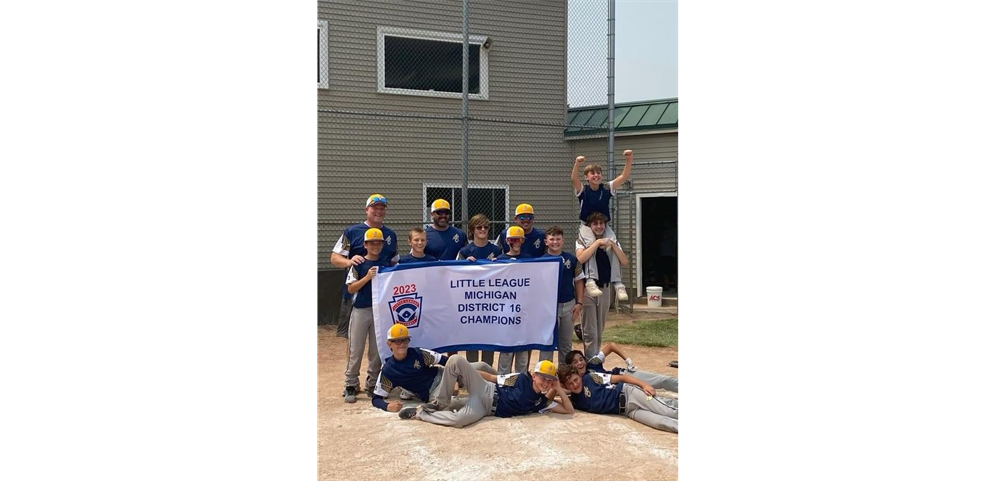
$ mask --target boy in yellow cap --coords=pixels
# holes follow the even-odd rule
[[[367,253],[364,244],[364,236],[367,229],[376,227],[382,231],[384,238],[384,244],[380,254],[395,264],[398,260],[396,234],[383,223],[386,211],[387,200],[382,194],[373,194],[367,198],[365,210],[367,221],[347,227],[335,245],[330,256],[330,263],[337,268],[348,269],[363,262],[363,256]],[[337,333],[338,337],[348,337],[348,328],[354,296],[349,294],[343,284],[343,297],[338,319]]]
[[[523,243],[520,250],[529,257],[537,258],[544,255],[546,250],[545,241],[545,233],[540,229],[534,227],[534,211],[532,205],[523,202],[516,207],[515,216],[516,225],[522,229],[524,233]],[[497,242],[504,252],[507,252],[510,247],[506,240],[508,232],[513,226],[505,230],[498,238]]]
[[[406,389],[421,399],[426,401],[438,396],[437,389],[441,382],[442,372],[440,366],[444,366],[448,360],[447,356],[427,349],[409,347],[410,337],[407,328],[401,324],[395,324],[389,329],[387,340],[392,355],[385,360],[375,387],[372,393],[372,404],[381,409],[392,412],[399,412],[404,403],[395,400],[388,403],[385,399],[393,388]]]
[[[378,268],[390,265],[390,259],[380,255],[384,244],[384,235],[379,228],[369,228],[364,234],[364,245],[367,251],[362,262],[350,268],[346,281],[347,292],[355,296],[350,321],[348,360],[345,372],[345,389],[344,394],[346,402],[355,403],[359,384],[358,376],[360,368],[364,342],[368,344],[367,353],[368,364],[366,389],[369,394],[373,391],[375,382],[379,375],[381,367],[381,361],[376,344],[372,303],[372,279],[376,275]]]
[[[487,372],[475,370],[473,365],[461,355],[454,355],[449,358],[444,368],[438,398],[431,404],[400,409],[399,416],[403,419],[417,418],[425,422],[454,427],[462,427],[471,424],[488,415],[504,417],[551,412],[563,414],[573,414],[574,410],[567,393],[556,378],[557,366],[549,361],[539,361],[531,374],[526,371],[507,375],[494,375]],[[469,393],[465,404],[456,411],[447,410],[452,402],[451,394],[457,380],[464,382]],[[559,394],[560,403],[553,400]]]
[[[509,247],[506,251],[497,257],[496,260],[516,260],[519,258],[527,258],[532,256],[522,250],[523,243],[525,238],[524,230],[518,226],[511,226],[508,230],[508,234],[506,238],[506,242]]]
[[[529,351],[519,351],[515,352],[501,352],[498,361],[498,374],[508,374],[512,372],[512,363],[514,363],[514,372],[522,372],[527,368],[529,361]],[[523,229],[518,226],[511,226],[508,230],[508,235],[506,240],[509,246],[509,250],[497,257],[497,260],[508,260],[515,261],[521,258],[526,258],[531,256],[521,250],[522,244],[525,237]]]
[[[442,368],[447,362],[449,356],[423,348],[410,347],[411,338],[407,327],[402,324],[395,324],[388,330],[387,343],[392,355],[386,357],[371,398],[372,404],[376,407],[391,412],[398,412],[403,406],[403,402],[395,400],[387,402],[387,398],[392,389],[399,388],[402,392],[400,396],[402,401],[417,396],[422,402],[438,398],[442,374]],[[470,364],[474,369],[494,372],[491,366],[482,362],[475,362]],[[410,395],[405,397],[404,392],[409,390]]]

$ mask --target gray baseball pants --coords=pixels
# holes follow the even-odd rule
[[[590,359],[598,354],[601,348],[602,342],[602,336],[611,302],[614,295],[614,289],[604,289],[602,295],[595,298],[585,295],[583,299],[583,313],[582,328],[585,358]]]
[[[574,300],[558,304],[557,321],[558,343],[558,363],[565,363],[566,356],[572,348],[572,339],[574,334],[573,330],[572,309],[576,302]],[[552,361],[553,355],[553,351],[540,351],[538,361],[547,360]]]
[[[338,316],[337,327],[337,336],[340,337],[347,338],[349,333],[349,328],[352,308],[353,306],[353,299],[351,295],[350,297],[342,299],[342,302]]]
[[[624,384],[623,391],[626,395],[626,416],[643,424],[657,429],[677,433],[678,431],[678,400],[673,398],[666,398],[655,396],[648,397],[642,389],[632,384]]]
[[[647,371],[643,371],[630,372],[623,373],[645,382],[656,389],[663,389],[672,392],[678,392],[678,379],[673,377],[668,376]]]
[[[423,421],[435,424],[454,427],[463,427],[473,423],[490,414],[493,406],[496,384],[486,381],[478,374],[473,365],[461,355],[455,355],[449,358],[443,370],[442,380],[439,387],[439,410],[435,412],[420,411],[417,417]],[[451,394],[457,381],[468,389],[469,394],[464,405],[454,412],[447,409],[451,404]]]
[[[373,319],[373,313],[372,308],[353,308],[350,318],[350,330],[348,338],[348,362],[344,373],[346,386],[359,387],[358,377],[365,342],[367,346],[368,373],[366,391],[372,393],[379,375],[382,365],[382,361],[378,353],[376,342]]]
[[[516,352],[504,352],[500,353],[498,363],[498,374],[510,374],[512,371],[512,362],[514,358],[514,372],[518,373],[523,372],[528,369],[528,364],[530,351],[520,351]]]

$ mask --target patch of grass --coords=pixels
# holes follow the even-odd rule
[[[620,344],[629,344],[656,347],[678,347],[678,318],[638,321],[626,325],[618,325],[605,328],[603,335],[603,341],[610,341]]]

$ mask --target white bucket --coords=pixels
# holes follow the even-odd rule
[[[647,299],[647,305],[650,307],[662,307],[662,294],[663,290],[662,287],[650,286],[646,287]]]

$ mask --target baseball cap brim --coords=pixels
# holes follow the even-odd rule
[[[534,374],[551,380],[558,380],[557,376],[553,375],[551,375],[539,372],[534,372]]]

